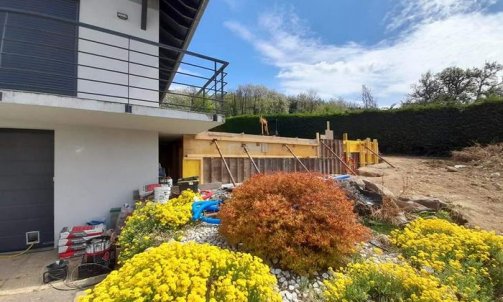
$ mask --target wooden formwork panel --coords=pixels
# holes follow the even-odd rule
[[[325,147],[321,146],[319,158],[300,158],[300,160],[310,172],[318,172],[324,174],[341,174],[346,173],[345,169],[339,160]],[[305,172],[305,170],[299,162],[294,158],[253,158],[261,173],[272,173],[281,171],[286,172]],[[204,183],[219,182],[227,183],[231,182],[229,174],[224,165],[223,160],[219,157],[205,157],[203,160],[203,179]],[[226,157],[225,159],[233,176],[237,182],[242,182],[253,175],[257,173],[250,159],[241,157]],[[338,140],[326,140],[326,144],[341,158],[343,158],[343,149],[342,141]]]

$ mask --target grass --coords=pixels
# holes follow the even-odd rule
[[[374,231],[378,233],[388,235],[394,230],[398,228],[397,226],[390,223],[373,219],[368,218],[364,218],[364,225],[368,227]]]

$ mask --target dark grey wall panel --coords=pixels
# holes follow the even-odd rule
[[[52,93],[66,95],[76,95],[77,83],[77,56],[76,49],[78,28],[72,25],[52,20],[12,13],[0,13],[0,32],[4,33],[1,43],[0,88]],[[20,1],[0,0],[0,6],[34,12],[63,18],[78,21],[78,0],[24,0]]]
[[[40,231],[41,243],[37,246],[53,246],[54,214],[54,187],[53,183],[54,169],[54,131],[4,129],[0,129],[0,252],[25,249],[25,232],[30,231]]]

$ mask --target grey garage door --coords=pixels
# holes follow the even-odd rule
[[[76,37],[78,28],[74,25],[49,19],[10,12],[0,12],[1,53],[0,82],[0,88],[40,92],[65,95],[76,95],[77,75],[77,66]],[[74,21],[78,21],[78,0],[0,0],[0,7],[20,10],[62,18]]]
[[[54,199],[53,181],[54,169],[54,131],[5,129],[0,129],[0,252],[26,249],[25,233],[31,231],[40,231],[40,243],[36,247],[53,246]]]

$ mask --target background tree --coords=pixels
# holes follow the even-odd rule
[[[371,91],[366,85],[362,85],[362,99],[363,107],[366,109],[377,108],[377,103]]]
[[[437,103],[440,104],[467,104],[493,96],[503,96],[503,85],[498,76],[503,70],[503,66],[496,62],[488,62],[481,68],[471,68],[464,69],[457,67],[449,67],[436,74],[429,72],[423,74],[417,84],[412,85],[412,91],[404,105]]]
[[[475,96],[477,100],[484,97],[486,98],[491,95],[503,95],[503,83],[498,81],[498,75],[503,69],[503,65],[496,62],[486,62],[483,68],[475,68],[471,71],[474,78],[475,92]]]

